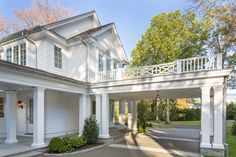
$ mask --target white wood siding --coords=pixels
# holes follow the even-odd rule
[[[66,94],[61,92],[51,91],[47,91],[46,94],[46,103],[47,105],[45,106],[46,110],[45,115],[46,113],[45,126],[45,134],[47,138],[57,136],[66,135],[64,134],[74,133],[78,132],[79,126],[78,127],[79,121],[79,96]]]
[[[97,49],[93,46],[90,46],[89,49],[89,81],[91,82],[95,82],[96,80],[96,76],[98,69],[98,50],[95,50]]]
[[[92,16],[90,17],[84,18],[80,20],[77,20],[77,21],[66,24],[59,27],[53,28],[53,30],[62,36],[66,38],[69,38],[76,35],[81,33],[89,29],[91,29],[99,26],[98,23],[95,22]]]
[[[75,46],[70,48],[69,51],[69,58],[68,60],[69,64],[69,68],[67,69],[68,73],[68,77],[69,77],[83,81],[87,80],[86,79],[86,53],[87,49],[84,45],[80,44],[82,45]]]

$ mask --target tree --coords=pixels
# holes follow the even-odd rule
[[[32,4],[33,5],[28,8],[22,9],[17,9],[13,12],[17,20],[17,23],[12,22],[8,20],[2,16],[0,16],[0,37],[10,34],[21,29],[27,29],[37,25],[44,25],[46,24],[55,22],[73,15],[73,11],[60,5],[54,5],[56,4],[51,5],[48,0],[44,0],[43,2],[39,0],[32,0]]]
[[[197,20],[195,13],[189,13],[183,14],[178,10],[170,13],[164,13],[154,16],[149,27],[145,33],[143,34],[142,39],[138,42],[136,46],[132,52],[132,61],[131,66],[139,66],[171,62],[177,59],[190,57],[200,55],[204,52],[204,48],[205,42],[209,36],[208,32],[209,30],[209,25],[207,19],[201,20]]]
[[[224,62],[225,66],[232,67],[236,66],[236,52],[235,54],[236,48],[236,1],[234,0],[194,0],[194,6],[189,10],[192,12],[194,11],[199,13],[202,17],[206,17],[212,21],[212,27],[210,31],[210,37],[207,43],[209,53],[223,53]]]

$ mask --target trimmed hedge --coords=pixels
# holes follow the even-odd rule
[[[66,135],[65,137],[61,138],[58,137],[52,138],[50,142],[49,143],[48,147],[48,151],[52,153],[59,153],[68,152],[72,152],[79,148],[83,146],[88,143],[87,142],[85,138],[83,137],[85,136],[80,136],[80,137],[76,135]]]

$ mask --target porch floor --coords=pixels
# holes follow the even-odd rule
[[[18,143],[12,144],[5,144],[5,142],[4,144],[5,138],[0,138],[0,156],[13,156],[13,155],[22,153],[31,151],[39,149],[37,148],[32,148],[31,145],[33,140],[32,137],[18,136],[17,139],[18,139]],[[45,143],[48,144],[49,140],[50,139],[45,139]]]

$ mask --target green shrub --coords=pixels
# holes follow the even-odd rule
[[[147,122],[147,127],[152,127],[153,126],[151,122],[149,122],[148,124]]]
[[[88,144],[96,143],[98,139],[99,133],[99,127],[97,123],[97,121],[94,116],[91,116],[85,120],[83,134],[84,138],[86,139]]]
[[[60,153],[65,152],[65,148],[66,150],[64,143],[62,139],[58,137],[55,137],[51,139],[48,146],[48,151],[52,153]]]
[[[231,130],[232,135],[236,135],[236,122],[233,122],[233,124]]]
[[[80,136],[80,137],[74,134],[70,135],[65,135],[67,136],[63,137],[63,141],[66,148],[66,151],[68,152],[75,151],[73,150],[77,149],[82,146],[86,144],[87,142],[85,138],[83,137],[85,136]]]

